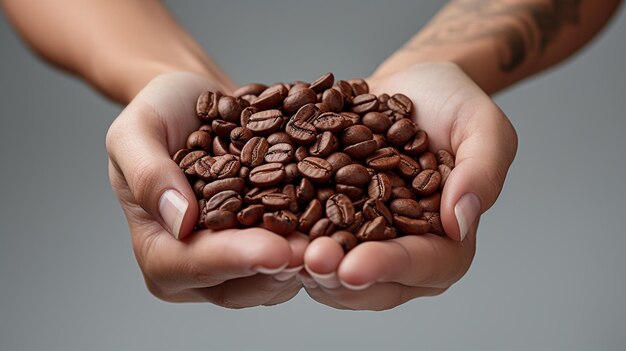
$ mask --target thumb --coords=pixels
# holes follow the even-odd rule
[[[455,240],[462,241],[466,236],[481,214],[491,207],[501,192],[508,170],[514,158],[517,148],[517,136],[514,129],[509,121],[499,109],[490,100],[483,108],[477,109],[468,114],[459,113],[457,120],[452,131],[452,144],[453,150],[456,155],[456,163],[445,184],[442,195],[441,214],[442,224],[447,235]]]

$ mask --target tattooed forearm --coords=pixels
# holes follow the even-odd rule
[[[579,14],[581,0],[540,0],[530,1],[508,0],[456,0],[448,8],[444,15],[430,28],[426,29],[420,39],[410,45],[407,49],[415,49],[427,46],[434,46],[465,43],[485,38],[495,38],[498,44],[499,61],[501,70],[507,72],[514,70],[532,53],[542,53],[555,39],[562,28],[566,25],[574,25],[579,23]]]

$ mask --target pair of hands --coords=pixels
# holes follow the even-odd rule
[[[427,132],[431,150],[448,149],[456,155],[456,166],[448,179],[442,196],[441,220],[448,237],[434,235],[408,236],[386,241],[362,243],[346,255],[334,240],[324,237],[309,243],[306,235],[294,234],[285,238],[260,228],[214,232],[206,230],[191,233],[199,211],[193,192],[184,175],[170,157],[200,125],[195,115],[195,101],[202,91],[216,89],[209,80],[189,73],[174,73],[157,77],[143,89],[112,124],[106,140],[110,161],[109,170],[111,183],[129,223],[133,248],[148,288],[158,298],[171,302],[204,301],[231,308],[278,304],[293,298],[303,286],[313,299],[334,308],[380,310],[392,308],[417,297],[439,295],[462,277],[469,268],[475,252],[478,217],[494,203],[500,192],[517,147],[516,133],[507,118],[484,92],[455,65],[448,63],[423,63],[386,77],[368,80],[372,93],[403,93],[414,101],[418,125]],[[160,213],[160,199],[166,190],[176,190],[182,197],[184,216],[180,217],[179,241],[173,237],[171,218]]]

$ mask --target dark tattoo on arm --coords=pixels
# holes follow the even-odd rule
[[[496,38],[499,45],[499,54],[500,70],[507,72],[514,70],[527,58],[529,52],[535,52],[542,53],[553,42],[564,25],[574,25],[579,23],[579,13],[581,0],[543,0],[521,4],[510,0],[456,0],[445,16],[438,20],[433,30],[429,32],[413,46],[406,49],[410,49],[429,45],[433,46],[465,43],[484,38]]]

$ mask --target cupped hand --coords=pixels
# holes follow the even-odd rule
[[[199,211],[195,196],[184,174],[169,156],[184,146],[188,135],[199,127],[200,123],[195,114],[196,99],[204,90],[216,90],[216,86],[201,76],[189,73],[171,73],[155,78],[141,91],[112,124],[106,138],[106,145],[109,156],[109,174],[111,183],[128,221],[134,252],[149,290],[160,299],[175,302],[190,302],[205,301],[231,308],[277,304],[291,299],[301,289],[301,283],[294,276],[303,264],[303,254],[308,241],[305,236],[295,234],[285,238],[260,228],[218,231],[193,231]]]
[[[342,309],[382,310],[392,308],[415,298],[440,294],[461,278],[469,268],[475,253],[477,228],[479,216],[493,205],[501,191],[506,175],[517,149],[517,137],[514,129],[503,113],[493,102],[458,66],[448,63],[423,63],[389,76],[370,80],[370,89],[374,94],[389,93],[403,93],[414,101],[413,120],[428,134],[430,150],[434,152],[441,149],[451,150],[456,157],[456,164],[443,189],[441,204],[441,221],[447,236],[428,234],[421,236],[406,236],[386,241],[362,243],[345,255],[338,243],[328,237],[318,238],[306,248],[304,259],[306,271],[299,275],[309,295],[316,300],[327,305]]]

